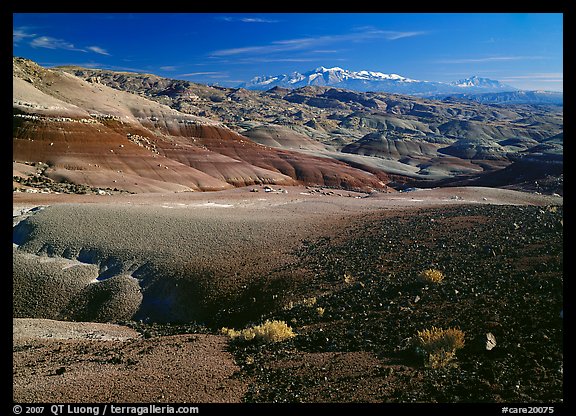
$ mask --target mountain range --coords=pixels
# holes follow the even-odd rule
[[[328,86],[365,92],[370,91],[403,94],[426,97],[443,98],[447,96],[453,96],[466,99],[471,95],[477,101],[490,103],[507,101],[516,103],[525,102],[562,104],[562,93],[538,91],[530,91],[530,95],[516,94],[523,91],[495,80],[476,76],[451,82],[442,82],[411,79],[397,74],[390,74],[374,71],[353,71],[336,67],[328,68],[321,66],[312,70],[302,73],[296,72],[272,76],[258,76],[247,82],[240,84],[238,87],[255,90],[267,90],[274,87],[290,88],[292,89],[307,86]],[[500,94],[505,92],[509,95],[494,96],[493,94]],[[491,94],[481,98],[480,94]]]
[[[416,80],[396,74],[390,74],[374,71],[353,71],[336,67],[328,68],[322,66],[303,73],[296,72],[273,76],[258,76],[246,83],[239,85],[239,87],[250,89],[268,89],[276,86],[288,88],[297,88],[309,85],[324,86],[330,86],[361,91],[368,91],[398,93],[417,95],[428,95],[440,93],[489,92],[516,91],[517,89],[495,80],[475,76],[453,82],[440,82]]]

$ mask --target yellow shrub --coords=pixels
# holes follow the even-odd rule
[[[443,281],[444,277],[443,273],[439,270],[435,269],[427,269],[420,272],[419,276],[420,280],[426,283],[439,283]]]
[[[433,368],[438,368],[446,366],[454,358],[456,350],[464,347],[464,332],[459,329],[455,328],[444,329],[433,327],[430,329],[426,329],[422,331],[418,331],[414,341],[417,351],[424,353],[427,359],[427,365]]]
[[[433,353],[429,354],[426,361],[426,366],[430,368],[436,369],[446,367],[452,362],[455,356],[455,352],[451,351],[439,351],[441,352]]]
[[[303,300],[295,302],[291,301],[287,303],[284,307],[284,310],[290,310],[295,307],[295,306],[300,305],[307,307],[313,307],[316,303],[318,298],[314,297],[310,297],[308,298],[304,298]]]
[[[346,284],[350,284],[354,283],[356,279],[350,273],[346,272],[344,275],[344,281]]]
[[[317,300],[317,298],[315,297],[309,297],[311,298],[306,298],[302,300],[301,304],[307,307],[311,307],[316,304]]]
[[[221,329],[221,333],[233,339],[240,339],[245,341],[258,340],[266,342],[277,342],[297,336],[290,327],[283,321],[272,321],[268,320],[263,324],[237,331],[225,327]]]

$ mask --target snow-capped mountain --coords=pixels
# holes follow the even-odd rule
[[[472,77],[456,81],[456,82],[451,84],[463,88],[479,88],[496,90],[501,91],[510,90],[511,87],[506,86],[498,81],[486,78],[482,78],[477,76],[472,76]]]
[[[419,82],[396,74],[388,74],[372,71],[352,71],[343,69],[339,67],[326,68],[322,66],[304,73],[294,72],[290,74],[285,74],[273,76],[262,76],[256,77],[248,82],[241,85],[241,87],[249,89],[267,89],[275,86],[291,88],[298,88],[309,85],[326,86],[341,86],[358,80],[360,85],[366,85],[366,83],[383,81],[402,82]]]
[[[327,68],[322,66],[313,70],[302,73],[296,72],[273,76],[260,76],[238,86],[242,88],[258,90],[266,90],[276,86],[287,88],[300,88],[308,85],[323,86],[329,86],[360,91],[370,91],[396,93],[422,96],[443,94],[493,92],[513,91],[517,90],[498,81],[475,76],[453,82],[436,82],[411,79],[397,74],[390,74],[374,71],[352,71],[337,67]]]
[[[352,80],[373,81],[385,81],[390,80],[398,82],[415,82],[417,81],[395,74],[387,74],[379,72],[369,71],[364,70],[360,71],[352,71],[343,69],[339,67],[326,68],[322,66],[295,77],[294,80],[299,83],[306,82],[306,85],[331,85]]]

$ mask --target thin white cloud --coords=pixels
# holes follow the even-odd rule
[[[260,18],[241,18],[240,21],[246,23],[276,23],[279,21],[277,20]]]
[[[530,89],[542,89],[542,87],[538,87],[538,85],[544,85],[555,86],[557,89],[562,90],[563,84],[563,73],[533,73],[531,74],[519,75],[515,75],[503,77],[501,79],[502,82],[506,82],[512,84],[525,85],[530,85]]]
[[[204,77],[215,78],[226,78],[229,76],[227,73],[216,71],[207,71],[203,72],[196,72],[181,74],[179,76],[185,77],[206,76]]]
[[[87,49],[93,52],[98,54],[110,56],[110,53],[109,53],[104,49],[98,46],[90,46],[85,49]]]
[[[535,80],[542,80],[559,81],[563,80],[563,73],[532,73],[532,74],[509,76],[501,79],[514,80],[526,79]]]
[[[89,46],[85,48],[81,48],[77,47],[72,43],[66,40],[43,35],[41,36],[30,32],[29,28],[25,27],[13,28],[13,44],[18,44],[24,40],[29,40],[29,45],[34,48],[41,48],[57,50],[57,49],[81,52],[93,52],[102,55],[110,56],[110,53],[104,48],[97,46]]]
[[[79,51],[86,52],[86,50],[81,49],[77,48],[71,43],[67,41],[47,36],[42,36],[34,38],[31,42],[30,45],[35,48],[60,49],[75,51]]]
[[[372,26],[362,26],[355,29],[354,33],[352,33],[353,37],[351,40],[359,40],[371,38],[382,38],[388,40],[396,40],[411,37],[423,35],[429,33],[426,31],[401,31],[385,30]]]
[[[279,22],[278,20],[258,17],[248,17],[228,16],[221,16],[216,19],[228,22],[233,22],[254,23],[275,23]]]
[[[240,63],[247,64],[258,63],[281,62],[313,62],[318,60],[318,58],[289,58],[291,57],[283,58],[279,58],[257,57],[251,57],[247,58],[243,58],[235,61],[235,63]]]
[[[220,57],[236,55],[249,54],[266,54],[278,52],[283,52],[302,48],[303,46],[299,45],[295,46],[280,45],[274,44],[273,45],[255,46],[251,46],[235,48],[217,50],[212,52],[209,56],[216,57]]]
[[[427,33],[423,31],[406,31],[402,32],[398,31],[381,31],[381,34],[388,40],[396,40],[406,38],[423,35]]]
[[[480,63],[493,62],[508,61],[531,60],[536,60],[543,59],[546,57],[540,56],[493,56],[489,57],[471,58],[467,58],[445,59],[437,60],[436,63],[451,64],[457,64]]]
[[[19,27],[21,28],[14,28],[13,31],[13,43],[16,44],[25,39],[30,38],[36,37],[37,35],[33,33],[28,33],[28,28],[24,27]]]
[[[271,59],[263,59],[260,61],[265,62],[312,62],[317,60],[317,58],[273,58]]]
[[[423,31],[390,31],[371,28],[346,34],[336,35],[328,35],[313,37],[309,37],[281,40],[272,42],[266,45],[248,46],[235,48],[215,50],[209,56],[216,57],[221,57],[248,54],[267,54],[299,50],[312,49],[317,49],[325,45],[346,42],[358,42],[376,39],[382,39],[391,41],[404,38],[423,35],[427,33]]]

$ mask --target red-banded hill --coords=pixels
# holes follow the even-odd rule
[[[383,173],[371,173],[327,157],[314,156],[258,144],[216,121],[184,113],[139,95],[117,90],[98,83],[86,81],[61,70],[44,68],[29,60],[13,58],[13,161],[23,163],[42,162],[48,165],[42,174],[55,181],[65,181],[100,188],[108,188],[135,192],[208,191],[255,184],[293,185],[298,184],[330,186],[368,191],[386,189],[387,176]]]

